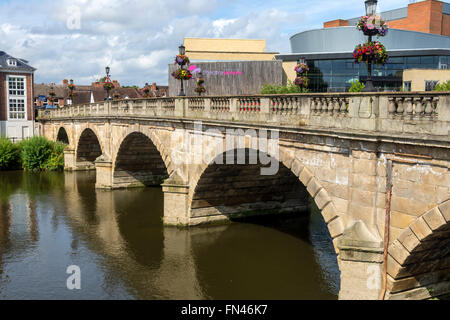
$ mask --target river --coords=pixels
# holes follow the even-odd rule
[[[0,172],[0,299],[290,299],[337,299],[339,288],[339,273],[336,258],[326,226],[317,208],[312,208],[310,214],[259,218],[220,226],[183,229],[163,227],[161,218],[163,214],[163,194],[161,188],[106,191],[95,190],[95,172],[33,174],[21,172]],[[66,283],[68,278],[67,267],[77,265],[81,272],[81,290],[68,290]]]

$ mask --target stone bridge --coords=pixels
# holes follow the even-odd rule
[[[39,116],[41,135],[66,143],[65,164],[67,170],[96,170],[96,188],[107,189],[162,185],[164,196],[164,221],[165,225],[186,226],[213,224],[257,214],[305,213],[312,198],[321,211],[335,248],[341,274],[340,299],[424,299],[450,295],[450,188],[449,161],[450,95],[431,93],[400,93],[354,94],[345,93],[271,96],[193,97],[126,100],[74,106],[57,110],[42,111]]]

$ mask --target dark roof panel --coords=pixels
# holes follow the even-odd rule
[[[30,66],[26,60],[13,57],[9,55],[3,51],[0,51],[0,71],[4,71],[2,72],[8,71],[12,72],[15,71],[19,71],[34,72],[36,69]],[[15,60],[17,64],[16,66],[12,66],[8,65],[8,59],[13,59]]]

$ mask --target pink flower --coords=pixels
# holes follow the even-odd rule
[[[370,24],[367,25],[367,26],[369,30],[372,30],[376,27],[374,25],[370,23]]]

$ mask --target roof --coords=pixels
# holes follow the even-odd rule
[[[290,39],[292,53],[320,53],[343,52],[352,52],[357,44],[366,42],[367,38],[356,27],[334,27],[330,28],[308,30],[294,35]],[[395,29],[391,28],[386,36],[382,40],[383,44],[389,52],[395,50],[414,50],[419,49],[426,50],[439,48],[446,49],[450,49],[450,37],[446,36],[412,31]]]
[[[34,96],[37,97],[42,95],[43,96],[49,96],[51,85],[47,84],[34,84]],[[56,98],[65,98],[68,94],[68,90],[67,86],[57,85],[53,85],[54,90]]]
[[[36,69],[32,67],[29,65],[27,60],[22,59],[13,57],[5,52],[1,51],[0,52],[0,71],[4,71],[2,72],[8,71],[15,72],[13,71],[26,72],[33,73]],[[12,59],[16,60],[17,65],[15,66],[9,66],[7,61],[8,59]]]

